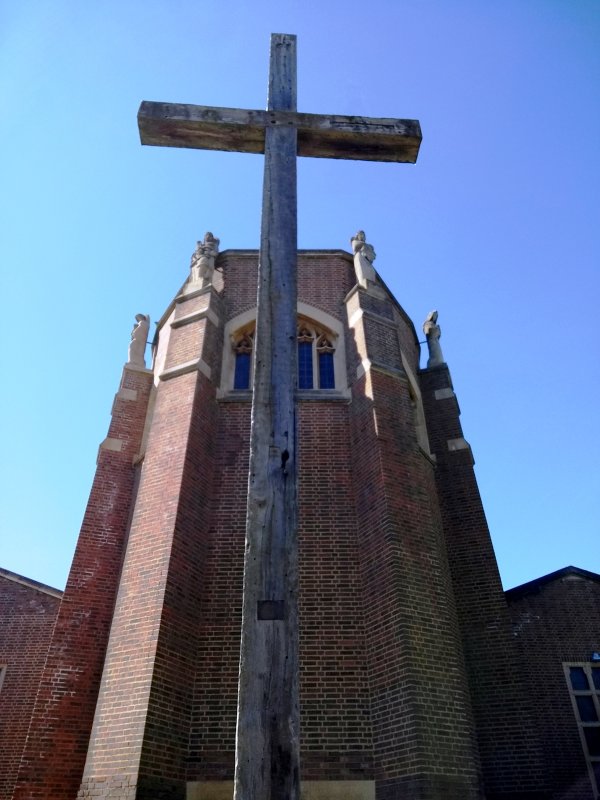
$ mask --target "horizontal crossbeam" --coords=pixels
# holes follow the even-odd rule
[[[265,153],[265,130],[269,127],[296,127],[298,136],[297,152],[299,156],[375,161],[415,163],[422,137],[419,121],[413,120],[299,113],[292,111],[269,111],[236,109],[143,101],[138,112],[138,124],[142,144],[255,153]]]

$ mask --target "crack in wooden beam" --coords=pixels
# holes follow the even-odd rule
[[[142,144],[254,153],[264,153],[265,131],[268,127],[296,127],[298,134],[297,152],[299,156],[408,163],[416,163],[422,136],[419,122],[415,120],[353,116],[308,114],[291,111],[271,111],[236,109],[143,101],[138,114],[138,124]]]

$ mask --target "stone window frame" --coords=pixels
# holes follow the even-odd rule
[[[299,330],[305,327],[314,332],[313,343],[313,385],[316,388],[299,390],[299,396],[320,399],[350,397],[347,376],[344,327],[342,322],[326,312],[300,301],[297,306],[297,314]],[[217,391],[217,398],[233,398],[251,394],[251,388],[246,390],[233,390],[234,383],[236,346],[245,337],[253,338],[256,321],[256,307],[237,315],[226,323],[224,330],[224,344],[223,348],[220,386]],[[335,389],[319,389],[319,363],[318,354],[323,342],[323,335],[328,341],[329,345],[333,348]],[[251,376],[253,369],[253,363],[251,363]]]
[[[595,685],[592,672],[595,668],[600,675],[600,662],[563,662],[563,669],[578,729],[579,736],[586,762],[595,800],[600,799],[600,755],[592,756],[590,755],[584,729],[593,727],[600,729],[600,686]],[[597,716],[597,721],[586,722],[581,720],[576,697],[591,696]],[[588,689],[577,690],[572,687],[570,668],[583,668],[588,681]]]
[[[1,692],[3,684],[6,674],[8,665],[5,663],[0,663],[0,692]]]

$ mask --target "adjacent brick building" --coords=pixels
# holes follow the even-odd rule
[[[62,595],[60,591],[4,569],[0,569],[0,798],[11,798],[14,788],[37,692]]]
[[[590,654],[600,648],[598,576],[578,570],[538,581],[534,590],[503,591],[448,368],[443,360],[421,369],[419,339],[412,322],[379,277],[358,276],[348,252],[319,250],[299,253],[298,343],[300,367],[298,392],[302,775],[305,797],[392,800],[531,800],[594,797],[595,749],[600,723],[576,717],[598,711],[597,674]],[[231,797],[233,769],[256,293],[257,252],[226,250],[218,256],[214,273],[193,271],[158,323],[151,369],[135,361],[124,368],[68,582],[51,641],[38,639],[46,655],[36,700],[32,686],[23,702],[20,724],[31,719],[15,788],[5,783],[1,800],[100,798],[196,800]],[[588,689],[569,689],[587,679]]]
[[[590,797],[590,782],[600,783],[600,575],[570,566],[510,590],[506,594],[514,634],[520,650],[521,676],[527,687],[528,698],[539,728],[544,734],[543,760],[545,773],[551,786],[561,787],[560,798],[577,798]]]

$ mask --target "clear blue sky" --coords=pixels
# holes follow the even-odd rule
[[[136,112],[142,99],[254,108],[265,107],[270,32],[296,33],[299,47],[299,110],[313,112],[419,118],[425,135],[417,166],[302,159],[299,165],[300,248],[348,248],[350,235],[362,227],[377,251],[377,269],[418,327],[432,307],[439,309],[444,354],[451,369],[505,586],[510,587],[569,564],[600,572],[598,421],[600,374],[597,331],[600,246],[600,3],[596,0],[420,0],[229,2],[5,0],[0,11],[1,188],[0,201],[4,349],[1,431],[1,566],[63,588],[94,472],[97,449],[106,432],[135,314],[142,311],[157,320],[186,276],[195,241],[210,229],[221,239],[221,249],[258,247],[262,160],[260,156],[140,147]]]

